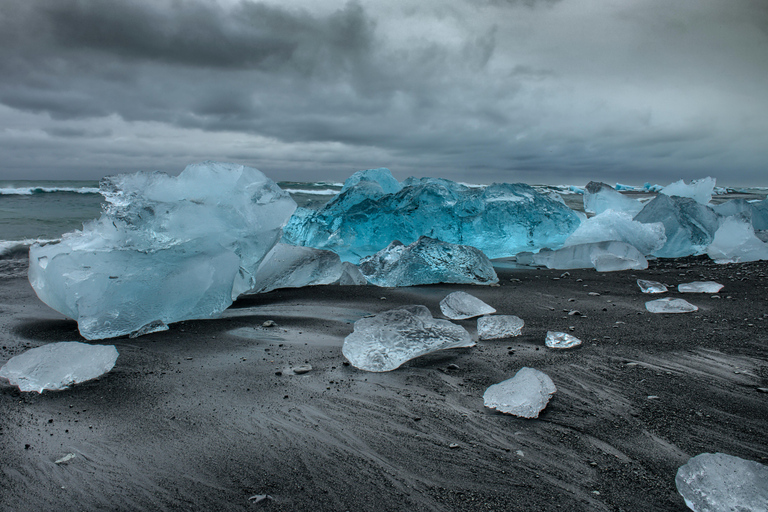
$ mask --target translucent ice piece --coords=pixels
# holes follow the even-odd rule
[[[635,215],[642,209],[643,205],[638,201],[622,194],[605,183],[597,182],[589,182],[586,187],[583,198],[584,210],[587,212],[599,214],[607,210],[611,210],[625,212],[631,216]]]
[[[465,292],[458,291],[451,293],[441,300],[440,304],[440,308],[443,314],[449,318],[456,320],[472,318],[473,317],[495,313],[495,309],[479,299]]]
[[[706,249],[707,255],[718,263],[729,263],[746,262],[762,260],[768,260],[768,245],[756,236],[751,222],[742,216],[738,215],[724,219],[720,228],[716,231],[712,242]]]
[[[647,310],[652,313],[687,313],[697,311],[698,307],[689,303],[683,299],[675,298],[664,298],[646,302],[645,305]]]
[[[649,255],[663,247],[666,241],[666,237],[664,233],[664,226],[661,222],[655,223],[643,223],[633,220],[633,214],[611,210],[606,210],[582,223],[568,238],[563,245],[567,246],[606,241],[615,241],[627,243],[635,247],[643,255]]]
[[[723,287],[723,285],[712,281],[700,281],[698,282],[682,283],[678,285],[678,291],[682,293],[706,293],[711,294],[718,293]]]
[[[674,196],[690,198],[701,204],[708,204],[711,200],[716,182],[714,178],[709,177],[697,180],[693,180],[687,185],[682,179],[663,188],[659,193],[669,196]]]
[[[581,340],[567,333],[561,332],[548,331],[545,340],[545,345],[550,348],[563,349],[571,348],[582,344]]]
[[[633,246],[623,242],[608,241],[567,246],[554,251],[544,250],[531,256],[533,263],[553,269],[563,269],[594,268],[602,272],[632,269],[645,269],[648,265],[646,258]],[[518,262],[527,261],[522,256],[518,254]]]
[[[434,319],[425,306],[407,306],[381,313],[373,317],[363,318],[355,322],[353,332],[345,338],[342,349],[344,355],[353,366],[370,372],[382,372],[394,370],[407,361],[435,351],[452,348],[469,347],[476,345],[465,328],[445,320]]]
[[[489,387],[485,392],[483,397],[485,406],[507,414],[528,418],[537,418],[539,414],[547,405],[551,397],[556,391],[556,387],[550,378],[544,372],[523,366],[514,377]]]
[[[519,336],[524,325],[524,321],[518,317],[513,315],[494,315],[492,316],[483,316],[478,318],[477,327],[478,336],[480,340],[487,340],[508,338]]]
[[[664,293],[667,292],[667,288],[664,284],[654,281],[638,279],[637,283],[643,293],[652,294]]]
[[[0,370],[0,377],[7,379],[22,391],[34,391],[41,393],[45,390],[62,390],[72,385],[94,379],[110,371],[113,367],[119,355],[114,346],[94,345],[77,342],[58,342],[31,349],[10,359]]]
[[[388,168],[378,168],[376,169],[370,169],[356,172],[345,181],[341,192],[345,192],[361,182],[374,182],[379,186],[384,194],[393,194],[398,192],[402,189],[402,185],[392,176]]]
[[[702,453],[692,458],[678,469],[675,480],[676,487],[689,509],[699,512],[765,512],[768,508],[768,466],[722,453]]]

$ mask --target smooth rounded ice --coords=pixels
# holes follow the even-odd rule
[[[459,291],[448,294],[440,303],[440,308],[443,314],[447,317],[456,320],[466,319],[489,314],[495,313],[496,310],[481,300],[465,292]]]
[[[483,395],[485,406],[499,411],[503,413],[510,414],[526,418],[537,418],[541,410],[545,408],[551,397],[556,391],[556,387],[550,378],[544,372],[524,366],[514,377],[489,387]]]
[[[768,466],[722,453],[702,453],[692,458],[684,465],[678,469],[675,480],[676,487],[690,509],[699,512],[765,512],[768,508]]]

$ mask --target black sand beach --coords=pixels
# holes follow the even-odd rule
[[[0,509],[6,511],[188,510],[341,511],[517,511],[687,511],[673,481],[677,468],[699,452],[722,452],[768,464],[768,394],[759,389],[768,387],[768,262],[719,266],[702,257],[651,262],[649,270],[601,273],[590,270],[500,270],[501,287],[440,285],[395,289],[332,286],[278,291],[239,300],[219,320],[182,322],[169,331],[132,339],[104,340],[117,346],[120,356],[114,369],[102,378],[62,392],[24,393],[0,382]],[[357,318],[401,305],[424,304],[439,318],[439,301],[449,292],[463,289],[495,307],[499,314],[514,314],[524,319],[523,336],[507,340],[479,342],[475,348],[444,351],[414,360],[394,372],[375,374],[347,366],[339,348]],[[0,288],[0,364],[29,348],[50,342],[81,340],[75,325],[40,302],[24,277],[4,279]],[[482,395],[488,386],[513,376],[523,365],[549,374],[558,389],[539,419],[525,420],[484,409]],[[636,284],[638,277],[673,284],[709,279],[726,285],[718,295],[670,292],[664,296],[682,297],[701,308],[693,314],[655,315],[645,311],[644,302],[659,297],[642,294]],[[585,342],[581,348],[557,352],[544,346],[546,330],[567,330]],[[299,376],[290,369],[308,363],[313,370]],[[458,322],[476,335],[476,319]],[[64,464],[54,462],[71,452],[75,457]],[[265,320],[275,320],[277,327],[261,327]]]

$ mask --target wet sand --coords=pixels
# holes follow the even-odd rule
[[[717,266],[705,258],[653,261],[649,270],[606,273],[592,271],[500,270],[501,287],[438,285],[396,289],[332,286],[276,291],[239,300],[219,320],[176,323],[167,332],[103,342],[116,345],[120,356],[114,369],[102,378],[62,392],[21,393],[3,381],[0,385],[0,511],[72,510],[459,511],[468,510],[687,511],[674,486],[675,471],[693,455],[717,451],[768,464],[768,395],[757,388],[768,388],[768,262]],[[522,336],[424,356],[388,373],[368,373],[346,365],[340,347],[356,319],[403,304],[424,304],[440,318],[439,302],[449,291],[464,290],[494,306],[499,314],[514,314],[525,320]],[[0,289],[0,364],[29,348],[50,342],[81,340],[75,325],[40,302],[24,278],[3,279]],[[538,419],[526,420],[484,409],[482,395],[488,386],[510,377],[524,365],[547,372],[559,389]],[[639,277],[671,284],[710,279],[726,285],[718,295],[668,293],[662,296],[681,297],[701,308],[692,314],[662,315],[647,313],[643,302],[657,297],[642,294],[634,281]],[[556,352],[543,346],[547,329],[570,332],[585,342],[581,348]],[[476,337],[476,320],[458,321]],[[290,368],[310,364],[312,371],[295,375]],[[75,457],[66,463],[54,463],[71,452]],[[261,327],[265,320],[275,320],[277,327]]]

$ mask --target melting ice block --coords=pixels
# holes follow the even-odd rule
[[[563,246],[567,246],[606,241],[615,241],[622,242],[632,245],[643,255],[649,255],[663,247],[666,241],[664,226],[661,222],[655,223],[642,223],[634,220],[629,213],[610,210],[606,210],[584,222],[568,237]]]
[[[712,281],[697,281],[699,282],[682,283],[678,285],[678,291],[682,293],[718,293],[723,287],[723,285]]]
[[[605,183],[592,181],[587,184],[583,197],[584,211],[599,214],[607,210],[621,211],[633,216],[639,212],[644,206],[638,201],[622,194]]]
[[[716,231],[712,242],[706,249],[707,255],[718,263],[731,263],[768,260],[768,245],[756,237],[751,221],[739,215],[724,219],[720,228]]]
[[[183,320],[215,317],[237,297],[255,286],[254,275],[262,259],[280,238],[282,227],[295,209],[295,202],[271,180],[255,169],[233,164],[208,162],[189,166],[176,178],[157,172],[145,172],[104,178],[99,188],[107,203],[101,218],[85,224],[83,230],[65,234],[60,243],[31,246],[29,279],[39,298],[55,310],[77,321],[80,332],[86,339],[99,339],[146,331],[145,326],[160,325]]]
[[[119,354],[114,346],[94,345],[77,342],[58,342],[31,349],[10,359],[0,370],[0,377],[7,379],[22,391],[34,391],[41,393],[45,390],[63,390],[72,385],[94,379],[110,371],[114,366]]]
[[[361,319],[355,322],[353,332],[345,338],[342,349],[343,354],[353,366],[370,372],[382,372],[394,370],[411,359],[439,350],[475,346],[467,330],[446,320],[434,319],[425,306],[413,305],[387,311],[371,317]]]
[[[581,340],[567,333],[561,332],[548,331],[546,335],[545,344],[548,348],[564,349],[571,348],[582,344]]]
[[[483,316],[478,318],[477,327],[478,336],[480,340],[487,340],[508,338],[519,336],[524,325],[524,321],[518,317],[513,315],[494,315],[492,316]]]
[[[702,453],[692,458],[677,470],[675,482],[678,491],[684,499],[688,508],[697,512],[765,512],[768,508],[768,466],[722,453]]]
[[[407,246],[395,240],[385,248],[373,255],[362,259],[359,266],[360,270],[367,280],[373,284],[388,287],[407,286],[440,283],[481,284],[498,283],[498,278],[491,262],[481,251],[473,247],[447,243],[424,236]]]
[[[538,265],[553,269],[563,269],[594,268],[601,272],[635,269],[639,270],[649,267],[646,258],[633,246],[624,242],[606,241],[568,246],[554,251],[543,250],[537,254],[529,255],[523,253],[518,255],[518,262]]]
[[[674,196],[690,198],[701,204],[705,204],[710,203],[716,183],[714,178],[709,177],[698,180],[693,180],[687,185],[682,179],[667,186],[661,189],[660,193],[669,196]]]
[[[472,318],[473,317],[495,313],[495,309],[479,299],[465,292],[459,291],[451,293],[441,300],[440,304],[440,308],[443,314],[449,318],[456,320]]]
[[[652,294],[664,293],[667,292],[667,288],[664,284],[654,281],[638,279],[637,283],[643,293]]]
[[[647,310],[652,313],[687,313],[697,311],[698,307],[689,303],[683,299],[675,298],[664,298],[646,302],[645,305]]]
[[[514,377],[489,387],[485,392],[483,397],[485,406],[503,413],[510,414],[526,418],[537,418],[541,410],[545,408],[551,397],[556,391],[556,387],[550,378],[544,372],[524,366]]]

